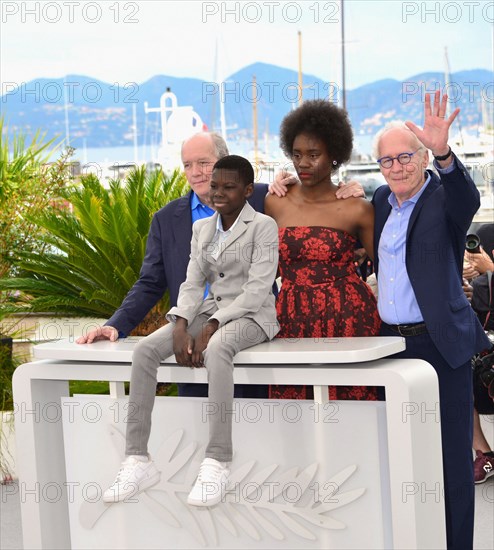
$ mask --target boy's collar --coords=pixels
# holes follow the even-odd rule
[[[246,207],[248,203],[246,202],[234,222],[229,229],[225,231],[222,224],[221,216],[218,212],[218,214],[216,222],[216,229],[217,231],[226,232],[231,232],[236,225],[239,220],[246,209]]]

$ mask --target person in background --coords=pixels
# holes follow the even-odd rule
[[[473,288],[472,307],[478,316],[483,328],[494,335],[494,278],[493,274],[494,268],[494,223],[482,225],[476,232],[481,244],[480,254],[466,253],[466,259],[474,268],[482,274],[472,281]],[[474,379],[473,441],[473,448],[475,453],[474,464],[474,480],[476,484],[483,483],[490,477],[494,475],[494,454],[483,432],[479,414],[491,414],[494,410],[494,405],[485,387]]]
[[[494,249],[494,223],[487,223],[489,224],[484,224],[477,230],[476,234],[480,241],[480,245],[478,252],[465,251],[464,264],[464,275],[466,269],[468,274],[468,279],[472,280],[488,271],[494,271],[494,264],[492,254],[492,249]]]

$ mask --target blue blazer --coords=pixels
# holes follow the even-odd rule
[[[130,290],[119,308],[105,324],[115,327],[119,332],[121,336],[129,334],[144,318],[160,299],[168,288],[170,296],[170,307],[176,306],[180,285],[185,281],[191,248],[192,230],[192,219],[190,205],[192,191],[186,195],[171,202],[157,212],[153,217],[147,241],[145,257],[141,269],[139,278]],[[264,213],[264,201],[268,188],[267,184],[255,184],[253,195],[249,198],[249,202],[256,211]]]
[[[431,180],[416,204],[410,218],[407,232],[406,261],[407,272],[421,312],[431,338],[441,354],[453,369],[465,364],[475,353],[489,347],[489,342],[462,289],[462,270],[466,236],[473,218],[480,205],[480,195],[473,181],[462,164],[454,156],[455,168],[451,173],[438,175],[430,171]],[[379,268],[378,248],[381,234],[391,209],[388,199],[391,191],[387,185],[377,189],[372,200],[375,208],[374,251],[376,276]]]

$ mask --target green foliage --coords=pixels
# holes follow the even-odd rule
[[[45,210],[58,197],[60,188],[66,185],[67,178],[68,159],[71,151],[67,151],[55,165],[46,165],[48,159],[58,147],[53,140],[44,142],[44,136],[37,132],[28,146],[22,132],[9,141],[4,128],[4,119],[0,116],[0,278],[12,273],[12,252],[17,249],[34,251],[39,244],[33,224],[28,219],[31,214]]]
[[[15,291],[19,294],[0,305],[0,315],[17,312],[49,312],[73,316],[88,316],[109,317],[121,303],[127,292],[138,278],[145,251],[146,242],[153,214],[170,201],[183,195],[188,190],[185,176],[176,170],[169,178],[161,170],[149,172],[142,166],[131,171],[124,182],[112,180],[109,189],[105,188],[94,175],[83,176],[79,186],[60,190],[60,196],[67,202],[64,208],[50,208],[32,213],[27,217],[38,232],[38,248],[34,250],[15,249],[12,253],[12,262],[16,272],[14,277],[0,279],[0,291]],[[160,312],[167,307],[167,298],[159,305]]]
[[[12,355],[12,348],[4,341],[0,341],[0,411],[9,410],[13,410],[12,377],[15,369],[19,362]]]
[[[13,457],[7,446],[8,437],[13,429],[13,415],[8,419],[3,415],[3,411],[12,411],[14,407],[12,385],[12,378],[15,368],[19,365],[19,360],[12,356],[12,340],[7,338],[2,338],[0,341],[0,484],[9,483],[12,479],[11,469],[13,462]]]
[[[70,381],[69,386],[70,396],[78,394],[92,394],[107,395],[110,393],[109,388],[109,383],[101,381]]]
[[[71,396],[79,394],[91,394],[108,395],[110,392],[108,382],[92,381],[69,381],[69,390]],[[178,396],[178,389],[176,384],[168,384],[160,383],[158,385],[156,395],[163,396]],[[128,396],[129,393],[130,383],[125,381],[125,391]]]

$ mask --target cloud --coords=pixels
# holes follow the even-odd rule
[[[228,75],[249,64],[258,61],[298,69],[298,30],[302,31],[303,71],[329,81],[339,81],[341,76],[340,44],[341,40],[341,14],[339,2],[285,2],[216,2],[140,1],[18,2],[2,0],[2,33],[0,38],[2,78],[4,82],[25,82],[38,77],[60,77],[66,74],[85,74],[109,82],[142,82],[157,74],[194,77],[210,80],[214,77],[216,42],[219,46],[219,73]],[[467,12],[467,3],[453,2],[460,10],[444,9],[444,3],[431,2],[373,1],[347,0],[345,4],[345,29],[347,60],[347,84],[349,88],[383,78],[400,78],[427,70],[442,70],[444,46],[448,46],[452,71],[471,68],[492,68],[491,12],[482,10],[482,5]]]

